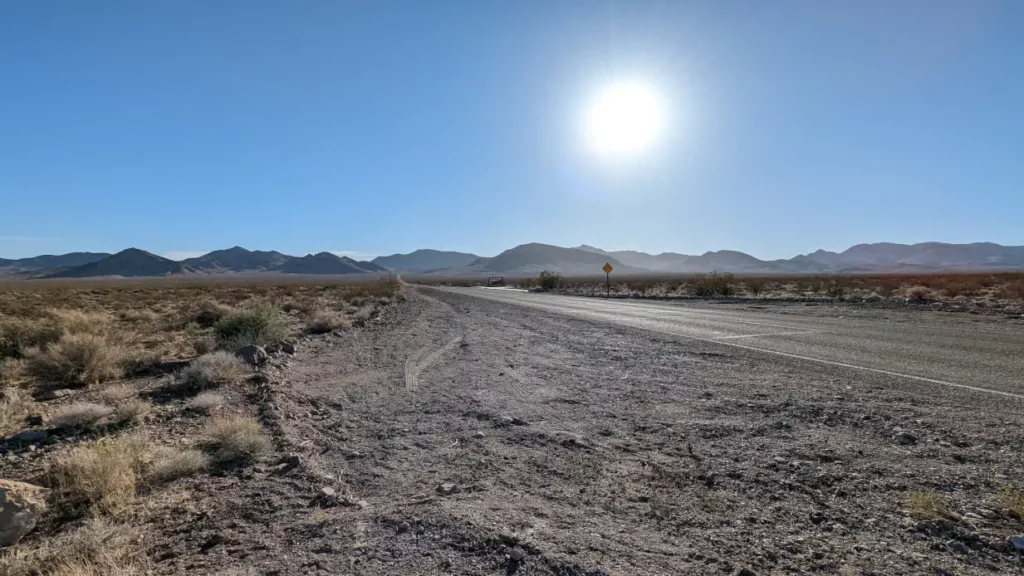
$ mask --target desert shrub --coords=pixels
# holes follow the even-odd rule
[[[103,388],[98,395],[105,401],[110,404],[116,404],[137,396],[137,391],[132,387],[126,384],[118,384]]]
[[[123,424],[130,423],[136,424],[141,423],[150,412],[153,407],[148,403],[141,400],[129,400],[117,404],[113,410],[112,421]]]
[[[363,326],[373,315],[376,309],[371,305],[364,305],[351,315],[352,324],[358,326]]]
[[[729,296],[734,293],[732,282],[734,278],[732,274],[712,273],[710,274],[696,274],[691,283],[691,289],[696,296],[701,297]]]
[[[44,539],[31,549],[17,548],[0,557],[0,573],[10,576],[140,576],[145,573],[145,559],[144,552],[137,539],[137,532],[127,525],[116,525],[101,517],[94,517],[73,531]]]
[[[105,439],[76,447],[56,459],[50,471],[49,482],[64,503],[72,507],[93,507],[104,512],[113,512],[121,509],[135,498],[137,486],[146,457],[146,443],[138,437],[123,437],[115,439]]]
[[[282,304],[281,309],[283,312],[288,313],[293,311],[297,311],[301,312],[304,311],[304,307],[292,300],[288,300]]]
[[[206,328],[212,327],[233,313],[235,311],[230,307],[210,300],[199,303],[191,315],[191,320],[201,327]]]
[[[164,483],[196,474],[208,468],[211,459],[202,451],[191,449],[180,451],[170,448],[164,448],[157,451],[154,457],[153,463],[148,475],[148,479],[157,483]]]
[[[32,401],[24,391],[14,387],[3,389],[0,393],[0,436],[7,436],[15,433],[24,428],[25,419],[32,407]]]
[[[950,512],[947,503],[938,496],[930,492],[920,491],[911,491],[908,495],[906,503],[907,509],[911,516],[923,520],[935,520],[949,517]]]
[[[15,385],[20,381],[23,370],[23,360],[16,358],[2,358],[0,361],[0,387],[6,387]]]
[[[242,360],[234,354],[224,351],[216,351],[199,357],[192,361],[190,365],[176,372],[173,377],[173,383],[178,386],[197,389],[203,389],[240,380],[246,375],[247,369]]]
[[[556,272],[542,271],[537,279],[536,284],[544,290],[553,290],[558,288],[562,282],[562,275]]]
[[[344,314],[335,311],[322,309],[317,311],[307,325],[307,330],[313,334],[321,334],[330,332],[335,329],[348,327],[352,324]]]
[[[767,285],[767,280],[760,278],[748,278],[744,280],[744,284],[749,292],[754,298],[758,298],[764,291]]]
[[[84,333],[63,335],[60,340],[44,349],[29,350],[26,363],[26,371],[31,375],[46,383],[69,385],[86,385],[116,378],[122,374],[121,362],[124,358],[124,351],[119,345],[111,343],[103,336]]]
[[[51,316],[56,320],[56,324],[60,327],[65,335],[71,335],[86,334],[104,336],[109,335],[112,325],[111,317],[106,314],[75,309],[58,309],[50,312]]]
[[[212,392],[206,391],[199,394],[191,399],[187,405],[187,409],[196,412],[207,414],[211,413],[224,404],[225,400],[222,395]]]
[[[9,318],[0,322],[0,358],[23,358],[30,348],[44,348],[60,339],[64,330],[51,319],[38,319],[32,320],[20,318]]]
[[[219,346],[224,349],[234,350],[247,345],[256,345],[265,346],[285,339],[288,335],[287,327],[280,313],[275,309],[269,306],[261,305],[248,310],[233,313],[221,319],[215,326],[215,331]]]
[[[205,444],[216,462],[235,462],[248,461],[268,452],[272,449],[271,441],[263,432],[259,422],[250,417],[235,416],[216,418],[209,422],[204,431],[203,435]]]
[[[932,299],[933,293],[931,289],[925,286],[917,285],[919,286],[912,286],[906,290],[907,297],[916,300],[928,300]]]
[[[114,409],[108,406],[92,403],[82,403],[73,404],[63,407],[52,415],[49,422],[52,427],[59,429],[90,428],[95,426],[114,413]]]
[[[129,310],[123,310],[118,313],[118,318],[122,321],[130,323],[154,323],[159,319],[159,315],[154,311],[147,309],[131,309]]]
[[[840,282],[833,280],[824,285],[826,294],[829,298],[838,299],[842,298],[846,289]]]
[[[1001,493],[1001,498],[1003,506],[1010,511],[1010,513],[1018,518],[1024,518],[1024,493],[1017,490],[1010,484],[1004,484]]]
[[[537,278],[523,278],[515,281],[515,285],[521,288],[525,289],[529,289],[537,285]]]

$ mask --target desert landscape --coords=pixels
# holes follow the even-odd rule
[[[189,574],[533,574],[762,574],[811,572],[985,574],[1020,570],[1024,509],[1021,475],[1019,359],[1000,351],[1022,345],[1018,274],[802,278],[769,279],[755,295],[750,285],[763,279],[704,275],[616,282],[610,301],[596,282],[548,275],[509,283],[525,290],[485,289],[480,280],[407,284],[396,275],[348,280],[344,276],[251,278],[10,281],[0,290],[0,379],[3,385],[0,476],[13,517],[4,518],[4,536],[18,542],[0,552],[0,566],[10,575]],[[915,351],[970,345],[979,362],[946,369],[938,360],[890,349],[885,338],[905,343],[904,333],[916,335]],[[865,358],[831,357],[831,342],[890,332]],[[972,306],[942,307],[968,294],[945,291],[968,287]],[[587,303],[618,302],[627,308],[604,311]]]

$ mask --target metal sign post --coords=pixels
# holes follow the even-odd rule
[[[606,273],[606,299],[610,297],[610,273],[614,270],[610,263],[606,263],[601,269]]]

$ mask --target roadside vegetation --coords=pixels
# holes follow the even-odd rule
[[[15,545],[0,550],[0,574],[19,576],[143,575],[152,570],[141,528],[154,518],[168,515],[188,492],[165,498],[190,478],[249,467],[273,454],[274,444],[256,416],[248,381],[256,372],[235,353],[242,346],[259,345],[283,355],[281,342],[290,342],[288,354],[295,352],[295,338],[327,331],[347,330],[374,320],[384,308],[405,298],[403,284],[391,278],[363,284],[244,284],[233,282],[197,284],[157,281],[20,283],[4,286],[0,300],[0,480],[40,485],[48,490],[36,528]]]
[[[956,309],[988,308],[1013,312],[1024,306],[1024,272],[1000,272],[996,273],[906,274],[795,275],[762,275],[758,276],[724,273],[689,274],[617,278],[612,274],[610,296],[618,298],[691,299],[747,299],[752,300],[869,302],[927,305]],[[505,280],[506,284],[526,289],[540,289],[572,295],[602,297],[606,294],[605,277],[573,278],[550,272],[544,272],[539,276]],[[482,285],[483,279],[460,279],[429,278],[416,280],[420,283],[461,286]]]

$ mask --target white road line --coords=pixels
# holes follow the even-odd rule
[[[418,385],[418,378],[420,373],[440,358],[445,353],[451,350],[462,341],[462,336],[454,338],[442,347],[429,354],[426,358],[419,362],[416,361],[426,349],[422,350],[413,355],[406,363],[406,390],[414,390]]]
[[[754,334],[738,335],[718,337],[711,339],[717,341],[722,340],[743,338],[764,337],[794,335],[805,334],[820,333],[823,331],[817,330],[802,330],[800,331],[783,332],[773,333],[766,333]]]
[[[1024,395],[969,385],[950,382],[919,376],[863,366],[805,356],[717,340],[686,335],[651,328],[631,326],[640,329],[665,334],[672,336],[718,344],[724,346],[728,346],[807,361],[882,374],[963,389],[979,392],[983,392],[1013,398],[1019,400],[1024,400]]]

